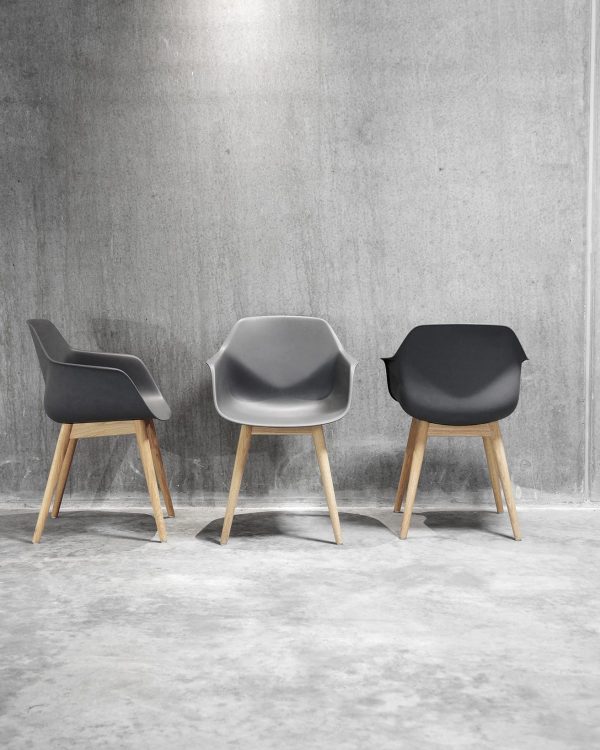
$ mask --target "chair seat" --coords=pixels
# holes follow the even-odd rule
[[[467,395],[454,393],[439,388],[429,382],[416,378],[407,378],[400,392],[401,405],[411,417],[433,423],[452,426],[476,425],[500,420],[511,414],[515,407],[518,398],[519,374],[517,367],[498,374],[495,380],[476,392]]]
[[[254,426],[275,427],[304,427],[320,425],[335,421],[346,415],[348,404],[336,394],[320,400],[307,400],[286,396],[278,396],[263,400],[247,399],[236,397],[221,400],[218,406],[219,413],[226,419],[235,423]]]

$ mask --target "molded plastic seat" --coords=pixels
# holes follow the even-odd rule
[[[150,419],[169,420],[171,411],[149,371],[139,358],[131,355],[89,352],[72,349],[57,329],[48,319],[33,319],[27,321],[32,335],[45,383],[44,405],[47,415],[53,420],[60,423],[76,423]]]
[[[245,317],[236,323],[218,353],[208,361],[212,374],[214,403],[219,414],[229,421],[240,424],[274,427],[304,427],[326,424],[342,418],[349,409],[356,360],[346,353],[330,325],[320,318],[294,316]]]
[[[414,328],[407,336],[394,356],[390,358],[384,358],[390,395],[399,402],[405,412],[414,418],[436,424],[457,426],[483,424],[503,419],[515,410],[519,398],[521,365],[527,358],[515,333],[509,327],[493,325],[453,325],[425,325]]]

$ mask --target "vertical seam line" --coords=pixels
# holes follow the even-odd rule
[[[585,275],[585,327],[584,336],[585,358],[585,373],[584,377],[585,391],[584,434],[584,501],[589,502],[591,498],[592,484],[592,463],[591,456],[593,433],[592,420],[594,363],[593,359],[594,309],[595,300],[594,279],[594,224],[595,141],[596,99],[595,93],[596,81],[597,14],[597,0],[591,0],[590,70],[589,77],[589,125],[587,178],[586,231]]]

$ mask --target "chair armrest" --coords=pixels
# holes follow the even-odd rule
[[[343,350],[339,353],[343,359],[352,373],[353,373],[358,363],[358,360],[347,352]]]
[[[354,373],[358,360],[343,350],[341,350],[336,361],[334,391],[341,395],[343,395],[349,406],[352,392]]]
[[[220,406],[218,406],[221,394],[225,393],[229,394],[230,375],[232,372],[232,364],[229,357],[223,350],[220,350],[206,362],[210,369],[212,381],[214,401],[218,411]]]
[[[71,364],[90,366],[104,369],[109,368],[119,370],[127,375],[142,395],[162,395],[158,386],[143,361],[134,355],[72,350],[70,357]]]
[[[384,364],[386,373],[386,378],[389,394],[393,399],[398,400],[399,398],[398,392],[399,388],[398,378],[395,365],[396,361],[396,355],[389,357],[382,357],[381,360]]]

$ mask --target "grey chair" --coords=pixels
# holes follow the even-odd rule
[[[341,419],[349,409],[356,360],[346,353],[330,325],[320,318],[296,316],[245,317],[236,323],[218,353],[207,362],[211,370],[215,408],[222,417],[241,426],[228,502],[221,535],[221,544],[226,544],[229,537],[243,473],[252,435],[275,435],[308,434],[313,438],[336,543],[341,545],[342,537],[322,425]]]
[[[166,540],[166,531],[158,490],[160,484],[168,516],[175,516],[153,419],[166,420],[171,416],[170,408],[143,362],[135,356],[81,351],[72,349],[49,319],[34,319],[28,321],[45,384],[44,407],[49,418],[62,425],[59,435],[42,503],[33,537],[34,544],[40,541],[53,498],[52,517],[58,516],[75,449],[79,439],[104,436],[135,434],[139,449],[158,533],[161,542]]]
[[[412,419],[393,511],[399,512],[406,494],[406,501],[400,534],[402,540],[407,537],[427,440],[430,436],[471,436],[482,437],[497,511],[503,513],[502,490],[504,495],[515,540],[522,539],[499,422],[514,411],[519,399],[522,362],[528,359],[515,333],[508,326],[447,324],[418,326],[409,333],[394,356],[383,360],[385,364],[389,393]]]

